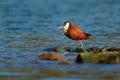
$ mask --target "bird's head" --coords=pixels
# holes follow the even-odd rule
[[[67,22],[64,22],[64,26],[60,26],[59,28],[61,28],[68,29],[71,24],[69,21],[65,21]]]

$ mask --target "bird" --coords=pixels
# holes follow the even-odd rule
[[[71,39],[79,42],[80,46],[80,48],[83,48],[83,42],[82,44],[81,40],[86,40],[90,38],[91,36],[91,34],[89,34],[85,32],[84,32],[77,26],[73,24],[69,21],[65,21],[64,24],[64,26],[60,26],[59,28],[64,28],[64,32],[65,36],[66,36]]]

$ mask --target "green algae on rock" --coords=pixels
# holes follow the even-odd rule
[[[65,52],[65,49],[64,49],[60,47],[56,47],[56,52]]]
[[[119,63],[120,61],[120,54],[118,53],[116,53],[112,52],[114,53],[104,54],[100,53],[94,54],[89,54],[81,53],[77,56],[76,61],[76,63],[103,63],[112,64]]]
[[[98,53],[102,50],[101,49],[95,46],[96,47],[92,47],[86,50],[89,52],[96,53]]]
[[[101,63],[113,64],[120,63],[120,48],[116,47],[104,46],[106,47],[101,48],[94,46],[96,47],[92,47],[87,49],[75,48],[76,49],[72,48],[66,48],[56,47],[48,49],[47,49],[50,53],[51,51],[54,52],[58,52],[65,53],[66,51],[70,53],[66,54],[64,54],[64,57],[68,58],[68,61],[70,56],[76,58],[74,59],[76,63],[92,63],[103,64]],[[49,54],[47,55],[42,55],[41,54],[40,59],[53,60],[61,60],[61,58],[58,58],[61,56],[57,56],[61,54],[53,55]],[[50,56],[52,57],[47,57]],[[78,53],[80,54],[77,54]]]
[[[84,52],[86,51],[82,48],[75,48],[74,51],[75,52],[79,53]]]
[[[81,53],[77,56],[76,61],[76,63],[97,63],[97,59],[99,57],[95,55],[97,54],[91,54]]]
[[[102,51],[106,51],[111,52],[115,51],[120,52],[120,48],[116,47],[115,47],[106,46],[102,48]]]

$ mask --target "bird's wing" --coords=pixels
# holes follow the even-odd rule
[[[84,33],[88,36],[92,36],[92,35],[85,32]]]

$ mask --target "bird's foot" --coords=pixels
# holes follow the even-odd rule
[[[80,45],[79,48],[82,49],[83,47],[84,46]]]

